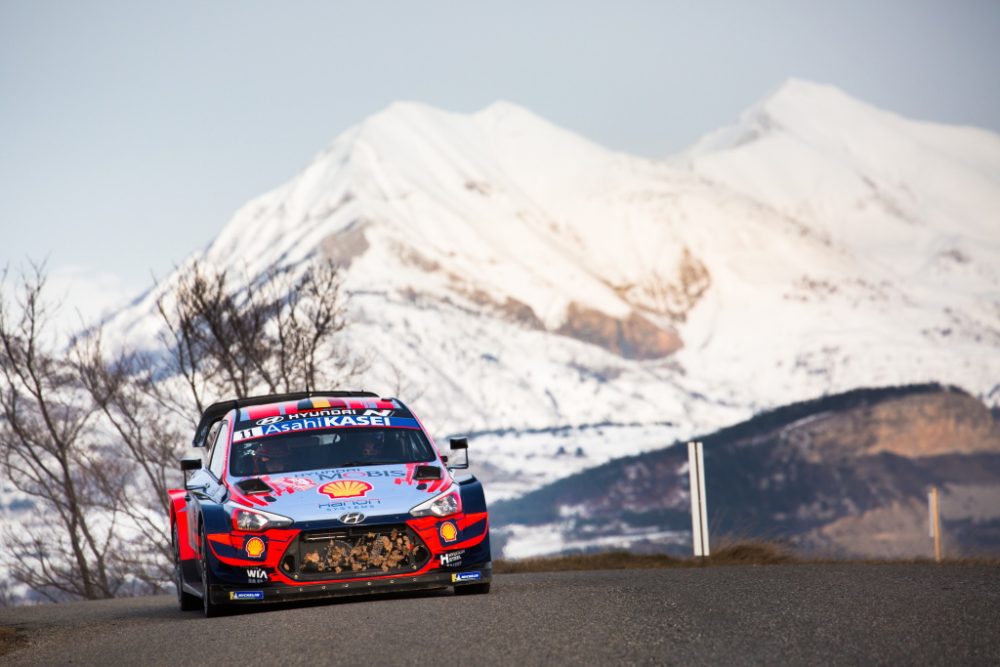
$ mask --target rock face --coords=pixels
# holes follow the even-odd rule
[[[915,458],[983,452],[1000,452],[1000,428],[989,410],[978,401],[965,393],[950,392],[894,398],[845,412],[822,415],[788,428],[785,434],[785,441],[797,447],[801,457],[810,462],[838,462],[887,452],[902,457]]]
[[[1000,424],[993,413],[977,399],[961,391],[934,385],[853,391],[782,408],[704,437],[710,526],[716,538],[720,536],[788,541],[807,553],[837,556],[916,557],[931,554],[927,530],[927,489],[933,484],[941,488],[946,553],[952,555],[1000,552]],[[690,530],[686,447],[674,447],[618,460],[561,481],[515,501],[499,504],[494,510],[494,524],[552,525],[568,534],[578,534],[584,524],[593,539],[605,533],[623,533],[649,527],[678,532]],[[687,548],[682,540],[667,548],[682,551]]]
[[[680,349],[682,343],[676,332],[661,329],[640,314],[633,311],[625,319],[616,319],[594,309],[572,302],[567,309],[566,320],[557,333],[599,346],[626,359],[655,359],[665,357]]]

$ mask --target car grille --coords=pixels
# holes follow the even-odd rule
[[[287,576],[299,580],[311,580],[401,574],[417,571],[429,560],[430,552],[420,538],[404,524],[384,526],[356,527],[302,533],[286,553],[281,562],[281,568]]]

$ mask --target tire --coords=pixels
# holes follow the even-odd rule
[[[180,557],[180,549],[177,526],[175,523],[172,529],[172,539],[174,563],[174,581],[177,591],[178,603],[181,611],[192,611],[201,608],[201,602],[198,597],[184,591],[183,584],[183,570]]]
[[[472,595],[487,594],[490,592],[491,582],[475,584],[468,584],[455,587],[455,595]]]
[[[228,608],[224,605],[213,603],[210,598],[210,585],[214,582],[208,566],[208,557],[209,547],[204,527],[202,526],[199,533],[201,546],[200,557],[203,597],[202,595],[201,605],[206,618],[210,618],[224,615],[228,612]]]

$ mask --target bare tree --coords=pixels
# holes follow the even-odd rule
[[[168,490],[182,483],[177,463],[201,412],[211,401],[261,392],[275,393],[322,388],[359,372],[362,365],[339,350],[337,337],[346,324],[337,268],[330,263],[317,263],[296,275],[290,270],[272,270],[256,281],[234,286],[225,271],[209,269],[195,261],[156,304],[163,324],[160,349],[145,351],[105,348],[101,330],[88,332],[62,349],[50,340],[51,324],[42,299],[45,277],[44,266],[36,265],[22,279],[23,296],[15,308],[0,300],[0,451],[4,472],[18,489],[32,497],[43,512],[58,521],[59,528],[26,526],[5,536],[13,554],[13,578],[50,600],[74,596],[93,598],[160,590],[169,583],[171,566]]]
[[[155,591],[159,583],[168,580],[171,565],[168,490],[182,483],[176,462],[190,441],[190,433],[204,408],[213,400],[262,392],[273,393],[317,389],[331,373],[351,377],[361,366],[337,351],[335,336],[346,326],[337,268],[328,262],[313,265],[296,278],[287,270],[271,270],[255,283],[245,279],[242,286],[232,284],[225,270],[212,270],[195,261],[156,304],[163,326],[160,342],[164,348],[151,353],[123,349],[110,356],[102,347],[101,332],[91,333],[75,346],[74,360],[81,384],[120,444],[121,453],[132,468],[94,478],[105,497],[143,535],[139,548],[116,554],[133,575]],[[142,492],[131,492],[137,483]]]
[[[345,327],[345,304],[341,297],[339,273],[335,264],[320,261],[313,264],[297,276],[289,269],[272,269],[254,282],[246,280],[242,289],[234,289],[226,271],[209,269],[196,261],[180,276],[174,289],[163,296],[157,305],[165,329],[161,341],[168,352],[168,370],[183,379],[196,412],[203,410],[209,398],[250,395],[255,392],[272,393],[317,389],[336,380],[344,381],[361,371],[361,362],[343,353],[336,345],[336,337]]]
[[[0,460],[5,474],[16,488],[31,497],[44,512],[41,526],[28,521],[6,535],[13,578],[53,601],[70,596],[101,598],[114,596],[123,585],[123,577],[111,561],[119,512],[106,502],[94,481],[103,472],[103,454],[91,437],[96,410],[84,399],[72,363],[53,349],[55,341],[45,339],[51,332],[51,322],[43,297],[45,281],[44,265],[36,265],[22,276],[19,315],[13,314],[6,297],[0,297],[0,404],[3,418],[0,422]],[[0,284],[6,285],[8,271],[4,271]]]
[[[159,393],[154,388],[159,378],[151,355],[123,350],[109,360],[103,352],[101,334],[97,332],[73,346],[73,358],[80,382],[103,419],[109,435],[117,444],[115,455],[118,465],[103,465],[94,480],[110,507],[126,516],[132,529],[138,531],[144,539],[131,542],[116,553],[117,560],[148,590],[157,591],[170,576],[171,548],[168,520],[169,508],[168,489],[176,487],[183,482],[177,464],[189,434],[180,428],[179,421],[164,411],[159,403],[148,398]]]

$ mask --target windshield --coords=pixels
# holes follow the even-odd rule
[[[436,457],[427,439],[419,429],[399,428],[339,428],[305,433],[291,433],[232,443],[230,460],[230,475],[239,477],[344,467],[412,463],[433,461]]]

